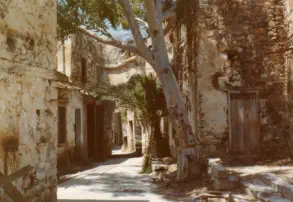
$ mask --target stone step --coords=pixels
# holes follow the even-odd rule
[[[222,163],[222,161],[218,158],[212,159],[214,158],[210,158],[209,160],[208,158],[208,173],[210,177],[210,179],[215,190],[231,190],[238,187],[239,185],[239,178],[235,176],[230,176],[230,174],[229,172]]]
[[[245,181],[241,181],[242,184],[244,189],[247,194],[253,197],[257,200],[264,202],[293,202],[281,196],[281,194],[277,192],[274,188],[269,186],[262,181],[258,179],[253,179],[255,180]]]
[[[232,202],[256,202],[256,200],[252,197],[247,195],[241,194],[232,194]]]
[[[293,201],[293,185],[289,183],[289,182],[285,180],[280,177],[279,177],[274,174],[270,173],[264,173],[259,176],[259,179],[265,183],[267,185],[271,187],[277,192],[279,192],[282,196],[283,197],[292,201]]]

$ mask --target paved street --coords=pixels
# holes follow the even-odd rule
[[[73,178],[63,183],[58,186],[58,202],[104,202],[125,201],[148,202],[181,201],[177,199],[175,200],[167,199],[167,196],[163,196],[154,192],[155,187],[151,183],[151,175],[143,175],[139,174],[142,163],[142,158],[113,158],[115,159],[110,159],[105,162],[98,164],[96,168],[79,173]]]

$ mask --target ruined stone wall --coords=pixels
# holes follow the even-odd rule
[[[224,154],[228,146],[229,126],[228,107],[228,92],[232,90],[244,90],[253,89],[259,91],[260,122],[261,140],[270,140],[275,136],[283,133],[282,128],[286,127],[287,113],[287,99],[286,95],[287,89],[287,71],[284,65],[284,55],[280,50],[284,45],[284,41],[286,37],[283,20],[282,2],[271,0],[262,1],[246,0],[232,0],[228,2],[223,0],[210,1],[202,0],[200,1],[188,1],[185,12],[190,20],[186,21],[185,41],[181,43],[177,42],[176,46],[177,50],[174,57],[175,64],[174,69],[181,84],[182,91],[187,95],[186,103],[190,112],[191,119],[193,114],[194,126],[198,140],[201,144],[203,152],[211,154]]]
[[[56,201],[56,188],[57,184],[56,175],[56,140],[57,106],[56,102],[57,96],[57,90],[53,85],[53,80],[59,80],[58,74],[55,72],[56,66],[55,58],[56,44],[56,1],[49,0],[45,1],[24,1],[10,0],[0,2],[0,110],[0,171],[6,174],[10,174],[28,165],[33,166],[34,170],[28,177],[19,179],[15,183],[18,189],[32,202],[49,202]],[[5,152],[3,145],[6,139],[12,137],[17,137],[19,144],[18,150],[12,152]],[[0,200],[7,201],[7,199],[2,199],[3,195],[0,195]]]
[[[293,51],[293,21],[293,1],[291,0],[285,0],[284,3],[283,7],[284,21],[285,27],[287,34],[286,40],[284,45],[283,47],[283,51],[282,49],[280,50],[284,52],[285,60],[285,68],[287,69],[288,73],[287,78],[288,76],[288,107],[289,115],[288,119],[290,122],[289,126],[286,130],[292,131],[293,116],[293,110],[292,112],[293,106],[293,102],[292,104],[293,96],[293,73],[292,75],[293,69],[293,59],[292,55]],[[291,156],[293,153],[293,137],[290,131],[288,134],[288,138],[289,146],[291,146]]]
[[[67,89],[68,98],[68,103],[66,103],[67,111],[67,136],[67,144],[59,145],[58,150],[58,161],[65,162],[65,167],[67,167],[75,160],[88,161],[88,154],[87,147],[88,149],[87,136],[87,105],[89,102],[94,103],[103,107],[104,119],[103,149],[98,151],[103,152],[103,157],[106,158],[111,155],[112,147],[112,114],[114,110],[113,103],[103,100],[101,102],[95,101],[95,97],[91,92],[97,87],[100,82],[104,81],[105,76],[101,67],[104,63],[106,59],[104,56],[104,45],[98,43],[91,38],[81,33],[78,33],[73,35],[62,44],[60,42],[57,56],[58,66],[58,70],[67,76],[70,82],[63,85],[65,85]],[[74,117],[75,108],[82,108],[82,135],[80,145],[82,153],[80,157],[74,156],[75,144],[75,133],[74,128],[75,120],[71,118]],[[82,62],[83,58],[86,62],[86,82],[82,82]],[[76,105],[72,105],[75,101]]]
[[[83,100],[83,94],[77,90],[63,89],[59,89],[59,93],[66,94],[67,102],[63,104],[58,104],[66,107],[66,119],[67,123],[66,128],[66,143],[62,144],[58,144],[58,148],[57,153],[58,157],[58,161],[57,165],[58,169],[66,169],[70,167],[74,161],[78,161],[82,160],[85,161],[87,160],[86,145],[86,135],[83,127],[85,123],[84,116],[85,112]],[[81,127],[80,136],[76,138],[75,128],[76,126],[76,122],[75,117],[76,109],[81,109],[81,114],[80,121]]]
[[[62,73],[68,77],[71,82],[72,72],[72,38],[69,38],[64,41],[58,41],[57,46],[57,71],[61,72]]]
[[[145,74],[150,71],[148,70],[150,69],[145,66],[145,61],[141,58],[140,57],[136,63],[129,64],[126,68],[114,68],[110,69],[108,68],[103,70],[102,73],[102,78],[103,82],[108,83],[112,85],[117,85],[122,83],[126,83],[130,78],[132,76],[136,74]],[[125,53],[126,52],[122,53],[120,49],[107,45],[105,45],[103,49],[103,54],[104,58],[105,66],[115,66],[119,64],[125,60],[130,56]]]
[[[112,125],[114,120],[113,117],[114,112],[116,108],[115,102],[107,100],[104,100],[99,103],[104,107],[104,142],[103,146],[104,156],[105,158],[109,158],[111,156],[112,152],[112,147],[113,129],[113,125]]]
[[[84,89],[89,89],[95,86],[102,80],[101,75],[102,77],[102,71],[100,67],[101,64],[104,64],[103,51],[103,46],[91,38],[83,34],[78,33],[72,36],[72,44],[71,61],[72,65],[71,70],[71,81],[76,85]],[[87,74],[87,79],[86,83],[81,83],[81,73],[82,59],[84,58],[86,62]]]

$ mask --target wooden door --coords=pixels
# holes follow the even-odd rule
[[[233,154],[255,154],[259,149],[260,131],[258,109],[257,94],[255,93],[231,93],[230,96],[230,152]]]

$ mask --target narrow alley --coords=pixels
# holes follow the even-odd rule
[[[293,0],[0,0],[0,202],[174,202],[188,201],[239,202],[293,202]]]
[[[186,200],[171,199],[166,196],[156,193],[156,187],[151,183],[152,179],[151,175],[145,174],[140,174],[143,157],[133,157],[133,158],[122,156],[124,157],[117,157],[117,150],[115,157],[103,162],[97,164],[95,168],[87,170],[71,176],[72,178],[58,185],[58,202],[102,202],[125,201],[145,202],[184,201]]]

